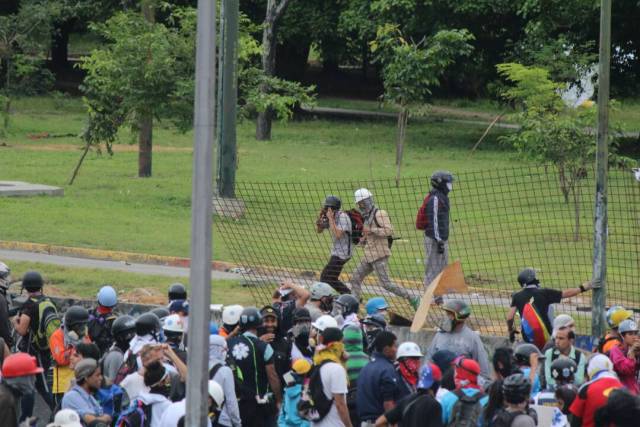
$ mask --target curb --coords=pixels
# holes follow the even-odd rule
[[[119,251],[85,248],[64,246],[29,242],[9,241],[0,240],[0,249],[39,253],[43,253],[53,255],[113,261],[121,261],[132,263],[158,265],[187,268],[190,268],[190,258],[139,253]],[[221,271],[227,271],[237,266],[231,263],[220,261],[212,261],[211,266],[212,270]]]

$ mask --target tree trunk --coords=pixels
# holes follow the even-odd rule
[[[90,148],[91,144],[87,142],[84,149],[82,154],[74,169],[71,177],[68,183],[68,185],[73,185],[73,184],[83,162]]]
[[[285,9],[290,0],[268,0],[267,5],[266,15],[264,23],[262,45],[262,66],[265,76],[272,77],[275,75],[276,63],[276,26],[277,20],[281,17]],[[256,127],[256,140],[271,140],[271,132],[273,115],[273,111],[268,107],[264,112],[259,112]],[[264,83],[260,87],[261,93],[269,93],[270,87]]]
[[[139,147],[138,170],[138,176],[142,178],[147,177],[151,177],[152,173],[152,138],[153,118],[151,114],[146,114],[139,120]]]
[[[570,191],[569,184],[567,181],[565,168],[562,164],[558,166],[559,178],[560,188],[564,198],[565,203],[569,205],[569,197]]]
[[[67,69],[69,64],[68,59],[68,53],[69,37],[72,26],[72,22],[63,22],[55,27],[52,37],[51,54],[52,66],[55,71]]]
[[[579,241],[580,237],[580,193],[580,189],[578,183],[574,181],[574,184],[571,190],[573,194],[574,212],[575,216],[574,231],[574,240],[575,242]]]
[[[400,182],[401,168],[406,130],[408,119],[408,111],[406,107],[402,107],[402,108],[398,115],[397,128],[396,155],[396,187],[399,187]]]

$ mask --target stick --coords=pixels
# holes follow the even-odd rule
[[[473,154],[479,145],[487,135],[491,129],[504,114],[505,113],[499,113],[501,114],[497,115],[487,128],[483,134],[473,147],[471,151],[471,154]]]
[[[82,164],[84,159],[86,156],[91,145],[88,141],[85,146],[84,150],[78,162],[75,167],[71,178],[68,184],[68,185],[72,185],[73,184],[76,177]]]

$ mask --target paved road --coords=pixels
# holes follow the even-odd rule
[[[52,264],[66,267],[79,268],[87,268],[113,270],[139,274],[168,276],[173,277],[189,277],[189,269],[187,268],[145,264],[131,264],[119,261],[111,261],[53,255],[41,253],[7,250],[0,250],[0,260],[5,262],[10,260],[17,261]],[[241,279],[242,276],[234,273],[212,270],[212,279]]]

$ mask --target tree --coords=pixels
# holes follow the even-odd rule
[[[468,55],[473,49],[468,42],[474,38],[467,30],[441,30],[431,37],[416,42],[403,36],[397,25],[388,24],[378,28],[376,40],[372,44],[372,50],[375,55],[375,59],[382,65],[382,75],[384,86],[384,97],[386,101],[391,102],[400,108],[397,124],[396,153],[396,185],[399,186],[401,166],[408,120],[412,106],[419,103],[423,103],[431,93],[430,89],[439,84],[439,79],[456,57]]]
[[[263,23],[262,50],[262,68],[263,72],[266,77],[274,77],[276,68],[276,47],[277,43],[276,34],[276,26],[277,22],[283,15],[290,1],[291,0],[267,0],[267,6],[265,19]],[[256,127],[256,140],[271,140],[271,130],[273,115],[273,109],[269,106],[262,111],[259,110]],[[268,80],[264,79],[259,90],[264,94],[268,94],[271,88]]]
[[[506,63],[497,65],[498,71],[512,86],[503,91],[503,97],[517,104],[522,110],[517,116],[521,127],[519,131],[502,137],[522,153],[544,164],[553,164],[558,172],[559,186],[566,204],[573,203],[575,216],[573,237],[576,242],[580,237],[580,202],[579,181],[586,176],[588,164],[593,161],[596,148],[592,131],[595,121],[595,108],[571,108],[565,105],[560,94],[565,87],[564,82],[554,82],[550,77],[549,71],[540,67],[526,66],[515,63]],[[629,160],[616,154],[617,146],[615,140],[610,147],[610,161],[618,165],[627,165]]]
[[[88,73],[82,86],[89,115],[89,123],[84,136],[87,146],[104,142],[110,151],[110,145],[116,138],[118,129],[123,125],[127,125],[138,134],[139,150],[138,177],[149,177],[152,173],[152,132],[154,119],[169,118],[182,129],[188,129],[191,122],[193,93],[195,14],[194,9],[176,9],[170,16],[171,26],[153,22],[138,13],[130,11],[117,13],[104,24],[95,24],[91,27],[108,42],[103,48],[96,50],[82,63],[81,68]]]

